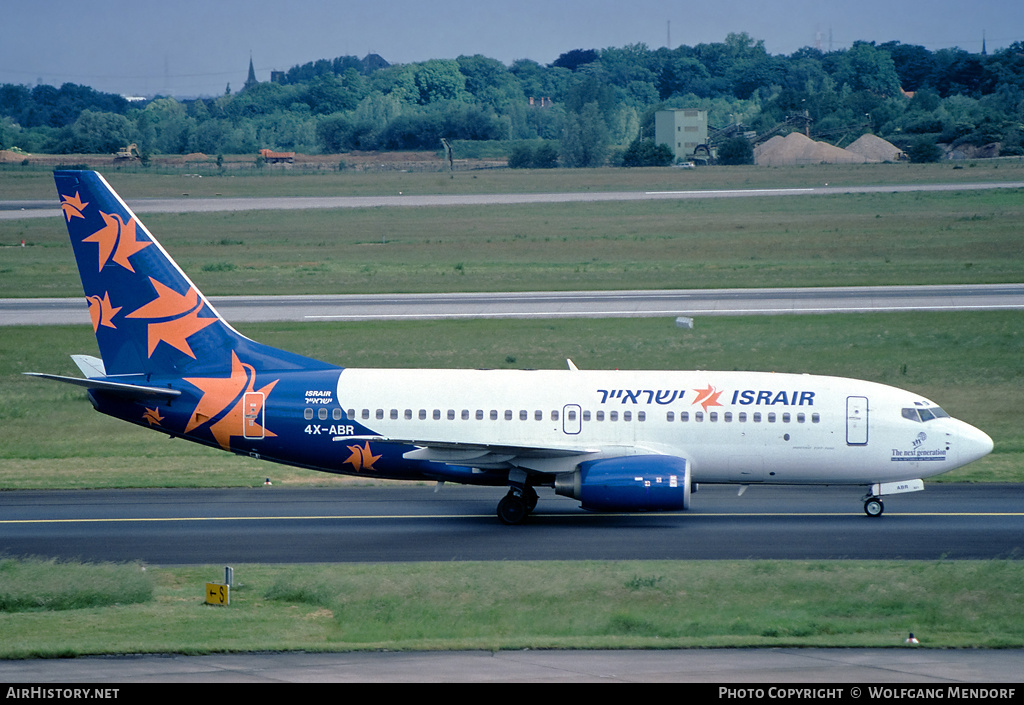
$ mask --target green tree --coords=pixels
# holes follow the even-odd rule
[[[520,169],[531,168],[533,165],[534,152],[530,145],[526,144],[516,144],[511,151],[508,160],[508,167],[514,169]]]
[[[880,96],[895,96],[901,94],[900,81],[892,58],[887,51],[876,47],[873,43],[858,41],[848,50],[837,54],[830,59],[833,68],[832,73],[834,80],[841,86],[845,84],[853,91],[867,91]]]
[[[418,104],[425,105],[444,100],[465,100],[470,96],[466,91],[466,77],[460,72],[458,62],[451,60],[441,60],[433,59],[417,65],[414,74],[415,85],[418,90]]]
[[[667,166],[673,162],[674,155],[668,145],[655,143],[654,139],[638,139],[630,144],[623,156],[623,166],[628,167]]]
[[[534,152],[532,164],[533,168],[548,169],[558,167],[558,150],[549,142],[544,141],[540,144]]]
[[[937,162],[942,159],[943,153],[941,149],[932,138],[922,136],[913,141],[907,151],[907,155],[913,163],[924,163]]]
[[[746,165],[754,163],[754,156],[753,149],[749,141],[742,137],[734,137],[725,140],[718,148],[717,153],[717,159],[719,164],[726,165]]]
[[[596,167],[604,165],[609,145],[609,134],[597,102],[592,102],[585,105],[579,113],[569,113],[566,118],[562,141],[562,157],[566,166],[579,168],[584,167]]]

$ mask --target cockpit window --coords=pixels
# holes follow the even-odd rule
[[[918,422],[926,422],[938,418],[948,418],[949,414],[939,407],[934,406],[924,408],[912,407],[902,408],[902,416],[907,419]]]

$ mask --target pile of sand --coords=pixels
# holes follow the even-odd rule
[[[756,165],[770,166],[829,163],[830,164],[841,164],[864,163],[869,160],[859,154],[825,143],[812,140],[800,133],[795,132],[784,137],[776,136],[756,147],[754,151]]]
[[[30,156],[26,153],[9,150],[0,150],[0,163],[7,163],[22,162]]]
[[[869,162],[895,162],[906,158],[906,154],[894,145],[883,139],[871,134],[864,134],[849,146],[845,150],[861,155]]]

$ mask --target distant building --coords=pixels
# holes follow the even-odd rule
[[[391,65],[384,58],[379,55],[374,53],[370,53],[361,60],[361,66],[360,70],[363,75],[368,75],[377,70],[389,67]]]
[[[248,76],[246,81],[243,87],[243,90],[249,88],[258,84],[255,74],[253,62],[251,56],[249,65]]]
[[[705,149],[708,142],[708,115],[706,110],[684,109],[671,109],[655,112],[655,140],[657,144],[666,144],[672,151],[676,160],[688,161],[693,158],[699,146]]]

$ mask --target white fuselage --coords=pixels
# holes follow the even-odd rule
[[[990,438],[972,426],[942,414],[927,421],[907,418],[902,410],[938,407],[914,393],[871,382],[823,376],[751,372],[439,370],[345,369],[339,376],[336,398],[347,415],[385,440],[405,441],[424,448],[422,458],[495,469],[518,467],[530,472],[567,473],[583,460],[626,455],[671,455],[690,460],[695,483],[861,484],[921,478],[942,473],[980,458],[992,449]]]

